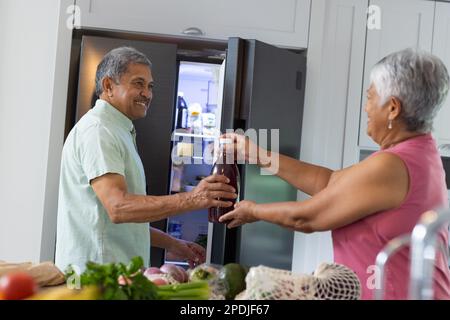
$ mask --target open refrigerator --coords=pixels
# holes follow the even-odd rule
[[[277,145],[279,152],[297,159],[300,154],[304,93],[306,73],[306,51],[296,51],[280,48],[255,40],[231,38],[227,41],[207,41],[203,39],[175,38],[153,35],[111,32],[103,30],[86,30],[80,29],[73,32],[66,126],[66,134],[80,118],[95,104],[95,72],[98,64],[107,52],[120,46],[131,46],[146,54],[152,61],[152,72],[155,82],[153,101],[146,117],[135,121],[137,147],[145,170],[147,194],[158,196],[193,190],[200,179],[210,174],[213,164],[215,144],[219,133],[228,130],[279,130]],[[294,232],[273,224],[258,222],[231,229],[220,223],[208,223],[207,209],[175,215],[160,221],[151,222],[151,226],[167,232],[177,238],[196,242],[206,248],[207,262],[221,264],[235,262],[251,266],[262,265],[290,270],[292,262]],[[239,198],[263,203],[297,200],[297,190],[284,181],[274,176],[262,175],[257,165],[239,165],[240,175],[240,189]],[[151,247],[151,266],[158,266],[168,261],[185,265],[159,248]],[[181,95],[186,119],[179,121]],[[267,146],[271,150],[272,139]]]
[[[212,63],[185,61],[180,61],[178,71],[177,96],[174,115],[172,142],[172,160],[170,172],[170,194],[192,191],[202,179],[210,175],[214,163],[221,122],[223,86],[225,70],[225,60],[220,64]],[[207,261],[211,260],[212,237],[213,227],[208,221],[208,209],[202,209],[171,217],[167,219],[166,232],[173,237],[196,243],[204,247],[207,253]],[[188,264],[165,252],[164,263]]]

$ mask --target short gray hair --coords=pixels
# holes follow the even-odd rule
[[[108,77],[112,79],[117,83],[122,75],[127,72],[128,66],[131,64],[141,64],[149,66],[151,69],[152,64],[148,58],[142,53],[135,49],[131,47],[120,47],[110,51],[105,55],[100,63],[97,68],[96,74],[95,85],[95,92],[98,97],[103,93],[102,82],[104,78]]]
[[[370,75],[370,80],[381,99],[380,106],[384,105],[390,97],[396,97],[402,102],[402,112],[401,116],[405,123],[409,131],[414,131],[424,133],[431,132],[434,118],[439,110],[447,95],[449,88],[449,74],[444,64],[438,57],[426,52],[413,49],[407,49],[390,54],[380,60],[373,68]]]

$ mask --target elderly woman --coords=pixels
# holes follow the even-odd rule
[[[280,154],[278,171],[273,173],[312,197],[304,202],[288,202],[265,204],[257,204],[251,201],[240,201],[233,210],[219,219],[232,227],[261,220],[306,233],[318,231],[332,230],[333,245],[335,262],[346,265],[357,273],[362,285],[362,299],[369,299],[373,297],[370,266],[374,265],[376,256],[390,240],[400,235],[411,233],[421,214],[430,209],[440,207],[448,207],[447,191],[442,163],[434,140],[431,134],[433,119],[448,92],[449,76],[444,64],[436,56],[408,49],[388,55],[375,65],[370,75],[371,83],[367,91],[367,101],[365,109],[368,115],[367,133],[381,148],[365,160],[353,166],[337,171],[296,160]],[[406,299],[408,295],[409,267],[409,249],[405,249],[393,257],[387,268],[385,299]],[[434,277],[435,299],[450,299],[450,274],[446,258],[441,251],[437,256]],[[250,163],[265,164],[268,159],[262,156],[268,153],[244,137],[236,134],[228,134],[234,141],[235,150]],[[444,245],[448,245],[448,231],[442,230],[438,238]]]

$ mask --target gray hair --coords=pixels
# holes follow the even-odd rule
[[[390,54],[379,61],[373,68],[370,75],[370,80],[381,99],[380,106],[384,105],[390,97],[396,97],[402,102],[402,112],[401,116],[407,126],[407,130],[425,133],[431,132],[434,118],[439,110],[447,95],[449,88],[449,74],[443,62],[437,57],[429,53],[412,49],[407,49]]]
[[[108,77],[112,79],[117,83],[122,75],[127,72],[128,66],[131,64],[141,64],[149,66],[151,69],[152,65],[149,59],[142,53],[135,49],[131,47],[120,47],[110,51],[105,55],[100,63],[97,68],[96,74],[95,85],[95,92],[98,97],[103,93],[102,82],[104,78]]]

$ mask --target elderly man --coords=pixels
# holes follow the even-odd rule
[[[198,245],[173,238],[163,232],[153,229],[149,230],[149,222],[160,220],[179,213],[215,206],[231,206],[232,202],[216,200],[219,198],[232,199],[236,198],[235,190],[227,184],[229,180],[223,176],[211,176],[206,178],[191,192],[165,196],[150,196],[146,194],[144,169],[136,148],[135,131],[132,121],[146,116],[152,97],[154,83],[151,70],[151,63],[146,56],[132,48],[122,47],[113,50],[106,55],[98,66],[96,76],[96,93],[99,97],[94,107],[77,123],[68,136],[63,149],[60,182],[56,254],[56,265],[64,271],[69,264],[75,265],[83,270],[87,261],[94,261],[99,263],[118,262],[127,262],[134,256],[141,256],[148,266],[150,258],[150,244],[167,249],[173,254],[191,262],[204,260],[204,250]]]

